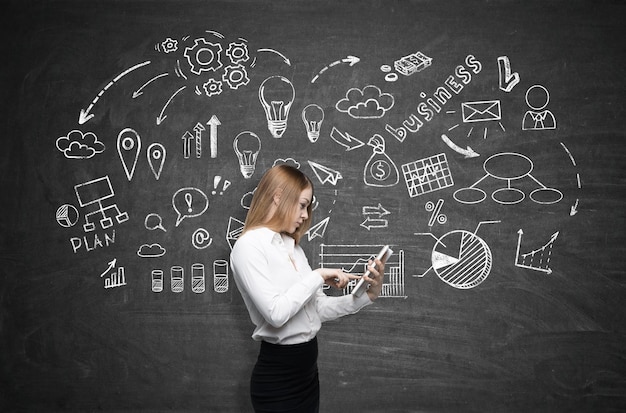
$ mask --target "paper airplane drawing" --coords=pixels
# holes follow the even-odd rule
[[[322,238],[325,234],[325,233],[330,217],[326,218],[310,228],[306,233],[308,241],[310,241],[315,238],[317,237]]]
[[[342,176],[340,172],[332,169],[328,167],[322,165],[311,161],[307,161],[319,180],[322,184],[329,183],[333,185],[336,185],[339,179],[342,179]]]

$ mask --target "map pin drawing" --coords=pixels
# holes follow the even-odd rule
[[[134,129],[126,128],[119,133],[117,141],[117,148],[120,159],[128,180],[131,181],[134,173],[141,148],[141,138]]]
[[[162,171],[166,156],[166,149],[162,144],[158,143],[153,143],[148,147],[147,154],[147,159],[150,167],[154,175],[156,180],[159,180]]]

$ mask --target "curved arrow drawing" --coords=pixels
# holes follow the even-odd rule
[[[467,146],[466,150],[462,148],[457,145],[448,138],[447,135],[443,134],[442,133],[441,137],[444,142],[452,149],[456,152],[465,156],[465,158],[471,158],[480,156],[480,154],[474,151],[471,147]]]
[[[283,60],[287,65],[291,66],[291,63],[289,59],[285,56],[279,52],[273,49],[266,48],[264,49],[258,49],[257,52],[270,52],[276,54],[282,58]]]
[[[144,62],[136,65],[124,71],[118,75],[103,88],[92,101],[89,106],[85,109],[81,109],[79,117],[78,123],[82,125],[88,121],[95,115],[90,112],[94,106],[102,95],[116,82],[124,76],[134,70],[151,63],[149,60]]]
[[[342,63],[349,63],[350,67],[355,65],[356,63],[360,62],[360,60],[357,56],[348,55],[347,57],[333,62],[321,69],[317,75],[312,78],[311,83],[315,83],[315,82],[319,77],[322,74],[327,70],[332,67]]]
[[[152,78],[142,85],[140,88],[133,92],[132,97],[134,99],[142,95],[143,93],[143,89],[149,85],[149,84],[158,79],[165,76],[168,76],[169,73],[163,73],[161,74],[156,76]]]
[[[165,110],[170,103],[176,95],[184,89],[186,88],[186,86],[182,86],[182,87],[172,94],[166,103],[163,107],[159,115],[156,119],[156,124],[159,125],[164,121],[167,116],[168,115],[164,115]]]

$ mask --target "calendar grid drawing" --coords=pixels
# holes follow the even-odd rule
[[[402,165],[403,174],[407,188],[410,197],[414,197],[439,190],[445,188],[453,186],[454,184],[445,153],[441,153],[427,158],[422,159]]]

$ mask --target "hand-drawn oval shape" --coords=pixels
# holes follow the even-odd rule
[[[453,194],[453,196],[458,202],[468,204],[475,204],[483,201],[486,197],[486,192],[478,188],[471,188],[463,188],[456,190]]]
[[[492,193],[492,199],[496,202],[507,205],[516,204],[522,201],[525,197],[524,192],[516,188],[500,188]]]
[[[518,179],[530,174],[533,169],[533,162],[527,157],[517,153],[499,153],[493,155],[486,160],[483,165],[485,172],[495,178],[507,180]]]
[[[563,198],[563,194],[559,190],[552,188],[538,188],[531,192],[529,196],[531,200],[537,203],[542,204],[553,204],[559,202]]]

